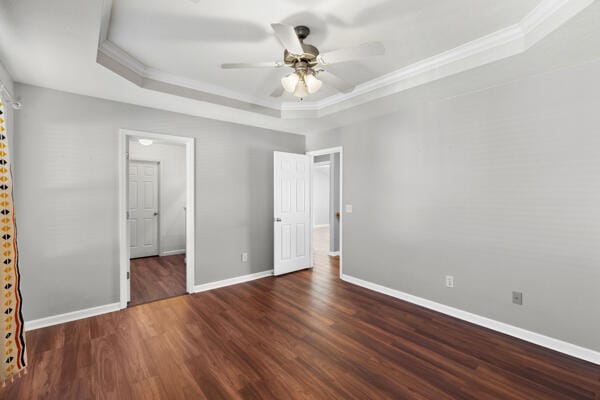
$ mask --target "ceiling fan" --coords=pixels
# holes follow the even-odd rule
[[[280,97],[284,90],[299,98],[303,98],[310,94],[316,93],[322,86],[323,82],[330,85],[340,91],[345,93],[353,91],[354,86],[324,69],[327,65],[374,56],[382,55],[386,52],[382,42],[374,42],[366,43],[353,47],[335,50],[321,54],[316,47],[303,42],[311,32],[307,26],[298,26],[294,27],[279,23],[271,24],[275,34],[285,49],[282,61],[251,63],[227,63],[220,65],[224,69],[249,68],[273,68],[290,67],[294,71],[281,79],[282,86],[274,91],[270,96],[275,97]]]

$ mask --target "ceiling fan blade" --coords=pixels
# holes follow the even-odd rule
[[[272,97],[276,97],[274,98],[280,97],[282,96],[284,92],[284,88],[281,86],[280,86],[274,90],[273,91],[270,95]]]
[[[279,23],[274,23],[276,24],[271,24],[276,36],[284,47],[289,52],[296,55],[300,55],[304,54],[301,42],[297,35],[295,30],[293,26],[286,25]]]
[[[248,63],[227,63],[221,64],[221,68],[226,69],[252,68],[279,68],[285,65],[283,62],[279,61],[277,62],[270,62]]]
[[[324,82],[324,83],[333,87],[339,91],[345,93],[351,92],[354,88],[354,86],[330,72],[324,71],[318,72],[318,78]]]
[[[320,54],[317,58],[318,62],[323,65],[328,65],[336,63],[348,61],[382,55],[385,53],[385,48],[381,42],[369,42],[356,46],[332,51]]]

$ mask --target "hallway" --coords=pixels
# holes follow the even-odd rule
[[[329,256],[330,238],[330,230],[328,226],[320,227],[313,228],[313,262],[314,268],[318,268],[321,273],[326,271],[339,278],[339,256],[334,256],[336,257]]]
[[[127,306],[133,306],[171,297],[181,295],[186,293],[186,276],[185,255],[172,255],[174,256],[136,258],[130,261],[131,277],[131,299]]]

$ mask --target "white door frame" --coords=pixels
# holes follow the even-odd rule
[[[195,250],[195,159],[194,138],[124,129],[120,129],[118,139],[118,163],[119,185],[118,191],[119,209],[118,215],[119,237],[119,256],[120,272],[119,276],[120,286],[120,309],[127,308],[127,289],[130,282],[127,278],[127,272],[130,260],[127,232],[127,181],[128,141],[131,137],[138,138],[144,138],[185,145],[186,151],[186,277],[186,292],[194,293]]]
[[[306,154],[310,156],[311,168],[311,179],[310,183],[311,197],[313,193],[314,159],[316,156],[339,153],[340,155],[340,202],[339,206],[340,214],[339,229],[340,241],[339,245],[340,257],[339,265],[340,273],[340,279],[343,274],[343,221],[344,217],[343,206],[343,149],[342,145],[337,147],[328,148],[306,152]],[[310,233],[310,262],[312,268],[313,262],[313,253],[312,248],[313,234],[313,230],[311,226]],[[311,198],[311,225],[314,217],[314,202]]]

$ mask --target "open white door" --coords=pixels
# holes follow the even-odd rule
[[[310,209],[310,157],[305,155],[279,152],[274,152],[274,274],[279,275],[311,267],[310,262],[310,232],[311,226]]]

